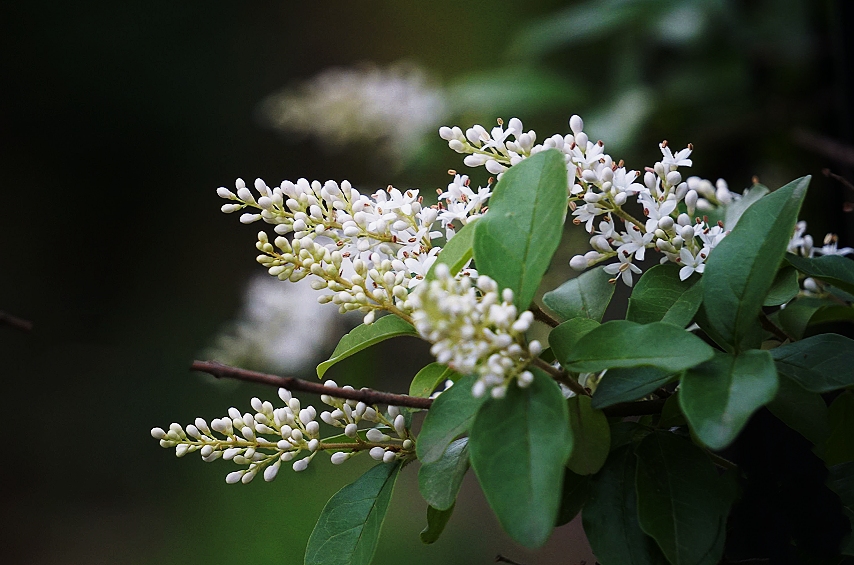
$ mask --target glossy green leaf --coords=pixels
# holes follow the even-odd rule
[[[429,397],[438,386],[442,384],[448,379],[455,382],[461,378],[460,374],[445,365],[433,362],[429,364],[421,369],[412,380],[409,391],[409,396],[424,397]]]
[[[342,488],[329,500],[321,513],[308,541],[305,556],[305,565],[368,565],[372,560],[395,482],[401,469],[399,463],[375,465],[353,483]]]
[[[595,267],[574,278],[567,281],[554,290],[544,294],[542,302],[563,319],[569,319],[579,317],[589,318],[600,322],[614,293],[615,285],[610,283],[611,275],[605,272],[602,267]]]
[[[679,391],[666,398],[657,426],[658,428],[666,430],[674,427],[686,425],[687,422],[679,404]]]
[[[747,189],[745,189],[741,198],[732,202],[725,207],[725,214],[723,220],[725,229],[732,230],[737,224],[744,212],[754,203],[769,193],[768,188],[763,185],[757,184]]]
[[[437,461],[422,465],[419,471],[418,479],[420,492],[429,505],[439,510],[445,510],[453,506],[462,481],[469,467],[468,438],[461,438],[452,442]]]
[[[776,323],[789,335],[796,339],[801,339],[815,314],[828,306],[835,305],[830,299],[814,297],[799,297],[792,301],[783,308],[770,317]]]
[[[485,399],[472,397],[472,387],[478,378],[471,376],[466,376],[440,395],[433,403],[424,421],[416,443],[416,449],[417,455],[422,464],[428,464],[439,460],[453,440],[469,431],[476,413]]]
[[[627,445],[612,452],[601,471],[591,478],[589,498],[582,509],[582,522],[589,543],[599,562],[603,565],[666,565],[667,562],[654,541],[643,532],[638,521],[637,499],[635,482],[636,472],[636,462],[633,446]]]
[[[809,325],[814,325],[824,323],[843,321],[854,321],[854,306],[834,304],[826,306],[815,312],[809,321]]]
[[[766,406],[776,417],[817,446],[823,446],[829,435],[828,407],[820,394],[807,391],[791,379],[780,373],[779,378],[779,389],[774,399]]]
[[[597,321],[587,318],[579,318],[570,319],[554,328],[549,334],[548,340],[552,351],[556,359],[562,360],[567,358],[580,338],[587,333],[600,325]]]
[[[394,337],[407,335],[412,336],[418,336],[417,332],[411,324],[394,315],[388,315],[380,318],[370,325],[363,324],[358,326],[342,337],[329,359],[317,365],[317,374],[320,379],[331,366],[377,343]]]
[[[774,359],[779,372],[791,378],[808,391],[823,393],[854,385],[854,340],[835,334],[828,333],[814,336],[775,348],[770,352]]]
[[[425,544],[431,544],[438,540],[452,514],[454,509],[453,503],[449,508],[442,510],[429,506],[427,510],[427,525],[420,534],[421,541]]]
[[[810,258],[803,257],[792,254],[786,254],[786,261],[798,270],[806,275],[830,284],[846,292],[854,294],[854,260],[840,255],[826,255]]]
[[[560,526],[568,523],[578,515],[589,497],[590,489],[590,476],[579,475],[566,468],[564,475],[563,488],[562,492],[560,509],[558,513],[558,517],[555,525]]]
[[[565,464],[572,449],[566,402],[557,384],[543,372],[535,369],[533,382],[528,388],[508,387],[506,398],[487,400],[480,409],[470,432],[469,445],[471,463],[487,500],[505,531],[516,541],[528,547],[539,547],[547,540],[556,522],[561,499],[555,494],[561,492]]]
[[[655,539],[664,554],[672,565],[694,565],[719,562],[723,548],[722,534],[731,499],[725,491],[713,466],[702,450],[686,439],[667,432],[656,432],[645,437],[636,450],[638,461],[636,482],[638,502],[638,518],[643,531]]]
[[[444,264],[448,265],[451,275],[455,275],[471,260],[473,252],[473,245],[476,221],[470,221],[457,232],[442,248],[438,255],[436,260],[426,274],[425,279],[429,281],[435,279],[435,269],[438,264]]]
[[[798,295],[800,289],[797,270],[791,267],[784,267],[778,271],[770,289],[763,302],[763,306],[777,306],[788,302]]]
[[[625,367],[651,366],[673,373],[692,367],[711,358],[715,351],[702,340],[691,333],[670,324],[660,322],[641,324],[623,320],[616,320],[605,323],[586,334],[578,341],[569,356],[561,361],[567,369],[579,372],[595,372],[607,369]]]
[[[715,450],[723,449],[733,441],[754,412],[775,398],[778,388],[778,379],[773,359],[768,351],[758,350],[748,350],[735,356],[724,353],[717,353],[714,358],[698,366],[688,370],[682,375],[679,396],[680,406],[693,431],[703,444]]]
[[[526,159],[506,171],[495,187],[489,202],[489,213],[477,220],[474,238],[474,256],[478,272],[492,277],[501,288],[511,288],[515,294],[514,303],[519,310],[526,310],[531,302],[543,276],[560,241],[567,208],[567,182],[566,167],[563,154],[555,150],[547,150]]]
[[[702,278],[692,277],[684,281],[679,278],[680,267],[674,264],[656,265],[644,273],[633,290],[629,303],[625,319],[642,324],[661,321],[684,328],[691,322],[703,299]]]
[[[600,409],[619,403],[637,400],[653,392],[673,379],[673,373],[652,366],[642,366],[638,367],[610,369],[601,379],[592,397],[592,407]]]
[[[756,325],[759,312],[785,254],[810,178],[804,177],[790,183],[756,202],[747,209],[731,233],[719,243],[709,256],[703,276],[705,310],[708,320],[725,341],[736,349],[751,348],[759,345],[751,330]]]
[[[567,465],[570,470],[580,475],[590,475],[599,471],[607,458],[610,448],[610,428],[606,417],[601,411],[591,407],[591,398],[587,396],[575,396],[568,399],[569,421],[572,437],[573,449]]]
[[[633,421],[618,421],[610,423],[611,433],[611,450],[612,452],[626,445],[637,443],[653,431],[652,429]]]
[[[854,420],[854,391],[844,391],[830,405],[828,414],[830,430],[830,434],[825,445],[824,456],[825,461],[828,466],[854,461]]]

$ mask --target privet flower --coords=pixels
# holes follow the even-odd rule
[[[435,270],[436,279],[420,286],[411,294],[407,303],[413,311],[413,321],[420,335],[433,344],[431,352],[438,360],[463,374],[475,374],[479,377],[472,393],[479,398],[489,389],[495,398],[503,397],[510,381],[514,379],[520,387],[526,387],[533,381],[533,375],[524,369],[541,351],[541,345],[535,340],[526,345],[525,334],[534,319],[530,310],[519,314],[513,303],[513,292],[506,288],[500,294],[496,282],[483,274],[474,279],[468,276],[457,278],[451,275],[447,264],[438,264]]]
[[[165,448],[175,448],[176,456],[182,457],[188,453],[199,451],[203,461],[210,462],[220,459],[229,460],[245,468],[229,473],[225,481],[231,484],[238,482],[248,483],[261,473],[267,482],[274,479],[283,463],[290,463],[294,471],[304,471],[319,452],[328,451],[333,464],[340,464],[359,453],[367,450],[372,458],[388,463],[396,460],[414,456],[414,440],[406,424],[406,419],[397,407],[389,405],[387,414],[382,413],[377,406],[369,406],[361,402],[322,395],[320,400],[331,407],[332,411],[323,411],[319,416],[322,421],[343,431],[335,435],[323,438],[316,408],[312,406],[302,407],[301,402],[286,389],[280,388],[278,394],[284,405],[276,409],[271,402],[253,398],[250,403],[254,412],[241,413],[234,406],[228,410],[228,415],[208,422],[199,417],[185,428],[173,422],[167,431],[158,427],[151,429],[151,434]],[[327,386],[336,387],[335,381],[325,381]],[[362,422],[373,427],[360,429]]]

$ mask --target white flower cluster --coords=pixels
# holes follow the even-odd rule
[[[513,303],[513,292],[506,288],[500,295],[496,282],[482,274],[473,282],[472,277],[454,278],[445,264],[439,264],[435,270],[436,279],[419,286],[410,296],[409,303],[413,310],[413,322],[422,337],[434,344],[430,351],[439,361],[463,374],[476,374],[479,378],[473,389],[474,396],[481,397],[489,388],[493,397],[499,398],[505,395],[509,381],[515,378],[519,387],[527,387],[533,380],[533,375],[524,368],[541,353],[542,347],[536,340],[526,345],[525,334],[534,319],[530,310],[519,314]]]
[[[302,407],[300,401],[285,389],[279,389],[279,396],[285,405],[275,409],[272,403],[255,398],[250,401],[255,414],[249,412],[242,414],[235,407],[229,408],[227,416],[212,420],[210,425],[201,417],[185,428],[173,422],[168,430],[153,428],[150,433],[165,448],[175,448],[176,456],[182,457],[188,453],[199,451],[203,460],[208,463],[221,458],[247,467],[227,474],[226,481],[231,484],[239,482],[248,483],[260,472],[266,481],[274,480],[282,463],[293,461],[292,468],[298,472],[306,469],[317,453],[330,450],[332,464],[340,464],[359,452],[368,451],[372,458],[386,462],[411,456],[414,452],[414,443],[404,417],[396,407],[390,405],[386,416],[376,407],[352,400],[345,400],[323,395],[320,400],[334,408],[332,412],[325,411],[320,414],[321,420],[335,427],[343,428],[344,434],[321,439],[321,430],[316,409],[312,406]],[[376,426],[364,431],[358,428],[359,422],[367,422]],[[332,381],[326,381],[326,386],[338,386]],[[309,453],[306,457],[296,458],[303,453]]]
[[[807,225],[805,221],[799,221],[796,225],[795,231],[788,245],[788,252],[806,257],[813,257],[817,254],[824,255],[848,255],[854,253],[854,248],[848,247],[838,248],[838,242],[839,238],[836,234],[830,233],[826,234],[822,247],[815,247],[813,237],[806,233]]]
[[[660,144],[662,160],[646,170],[642,178],[638,171],[628,170],[605,153],[603,141],[593,143],[583,129],[583,120],[574,115],[568,122],[572,133],[564,135],[556,134],[537,145],[535,131],[525,131],[520,120],[513,117],[505,130],[502,120],[490,132],[478,124],[464,132],[458,127],[442,127],[439,132],[451,149],[467,155],[463,162],[470,167],[484,166],[490,173],[501,175],[509,167],[543,150],[556,149],[565,154],[570,187],[569,204],[576,225],[584,225],[593,248],[589,253],[573,257],[569,265],[581,271],[614,256],[619,261],[604,268],[631,287],[634,275],[642,273],[633,260],[644,261],[646,248],[655,248],[664,254],[662,262],[670,261],[683,265],[679,275],[683,280],[695,272],[702,273],[707,256],[725,234],[722,225],[708,225],[707,220],[691,217],[697,209],[706,209],[729,202],[735,197],[721,180],[717,188],[707,181],[694,177],[684,180],[678,168],[691,166],[692,145],[673,154],[666,141]],[[640,222],[621,208],[632,196],[642,205],[646,220]],[[683,201],[688,214],[679,214],[678,207]],[[615,216],[621,220],[622,226],[616,225]]]

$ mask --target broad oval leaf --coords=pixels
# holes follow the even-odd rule
[[[570,319],[554,328],[549,334],[548,338],[551,349],[556,359],[562,360],[568,357],[578,340],[587,333],[600,325],[597,321],[587,318],[583,318],[579,317]]]
[[[412,336],[418,336],[417,332],[413,326],[404,320],[394,315],[387,315],[380,318],[370,325],[361,324],[342,337],[329,359],[317,365],[317,374],[320,379],[330,367],[344,359],[353,355],[377,343],[394,337],[407,335]]]
[[[489,212],[477,221],[474,237],[474,256],[478,272],[494,279],[501,288],[508,288],[514,291],[514,303],[520,311],[528,308],[556,249],[560,242],[567,205],[567,176],[564,155],[556,150],[546,150],[522,161],[505,172],[495,188],[489,202]]]
[[[420,534],[421,541],[425,544],[431,544],[438,540],[452,514],[454,509],[453,503],[449,508],[442,510],[429,506],[427,510],[427,525]]]
[[[770,351],[779,372],[793,379],[805,389],[812,392],[823,393],[854,385],[854,340],[836,334],[828,333],[814,336],[778,347]]]
[[[417,397],[429,397],[438,386],[448,380],[455,382],[461,378],[460,374],[445,365],[435,362],[429,364],[421,369],[415,376],[410,384],[409,395]]]
[[[592,398],[592,407],[602,409],[615,404],[637,400],[649,394],[674,379],[672,372],[649,366],[642,366],[638,367],[609,369],[599,382]]]
[[[534,369],[534,382],[528,388],[508,387],[506,398],[487,400],[480,409],[470,432],[469,444],[471,463],[487,500],[505,531],[516,541],[528,547],[538,547],[544,544],[555,525],[558,513],[565,464],[572,448],[566,401],[556,383],[541,371]]]
[[[679,278],[679,266],[672,264],[656,265],[644,273],[633,290],[629,302],[626,319],[637,323],[666,322],[683,328],[689,324],[699,308],[703,298],[702,277],[692,277],[684,281]]]
[[[554,290],[544,294],[543,303],[565,320],[578,317],[589,318],[600,322],[615,291],[615,285],[609,282],[612,276],[605,272],[602,267],[596,267],[587,271],[576,277],[567,281]]]
[[[852,431],[854,427],[854,391],[845,391],[836,398],[830,405],[828,414],[830,429],[830,434],[824,448],[824,458],[827,465],[831,466],[854,461],[854,435]]]
[[[802,338],[814,315],[825,308],[831,306],[836,305],[836,303],[826,298],[812,297],[798,297],[776,312],[769,317],[793,338],[798,339]]]
[[[688,332],[673,325],[661,322],[646,324],[639,324],[624,320],[616,320],[605,323],[586,334],[576,343],[574,349],[566,359],[561,360],[569,370],[580,372],[595,372],[612,368],[650,366],[674,373],[690,368],[711,358],[715,351],[701,339]]]
[[[567,466],[570,470],[580,475],[590,475],[599,471],[604,464],[610,450],[610,427],[607,419],[602,412],[591,407],[591,397],[578,395],[568,399],[569,421],[573,447]]]
[[[828,283],[846,292],[854,294],[854,260],[838,255],[827,255],[811,258],[802,257],[788,253],[785,257],[788,263],[804,274]]]
[[[468,438],[461,438],[452,442],[447,448],[441,458],[434,462],[422,465],[418,473],[419,490],[427,503],[438,510],[446,510],[453,507],[463,479],[469,468],[468,444]]]
[[[476,220],[472,220],[460,229],[445,245],[438,254],[437,258],[426,274],[425,279],[429,281],[435,278],[435,269],[438,264],[444,264],[448,265],[451,275],[455,275],[471,260],[473,252],[473,245]]]
[[[590,490],[589,486],[591,477],[577,474],[566,468],[564,475],[563,487],[560,508],[555,526],[560,526],[568,523],[576,517],[582,509],[589,497]]]
[[[667,562],[654,541],[643,532],[638,521],[637,500],[635,483],[636,467],[633,445],[627,445],[612,451],[601,471],[591,478],[589,497],[582,510],[582,523],[590,545],[599,562],[605,565],[666,565]]]
[[[423,465],[440,460],[449,444],[458,437],[468,432],[475,415],[485,398],[476,398],[472,396],[472,388],[477,379],[473,376],[466,376],[436,398],[426,416],[416,442],[416,454]]]
[[[817,393],[807,391],[791,379],[779,374],[779,388],[774,400],[767,405],[772,414],[817,446],[823,446],[829,434],[828,408],[823,398]]]
[[[804,177],[790,183],[756,202],[745,211],[735,228],[715,248],[708,258],[703,276],[705,312],[709,322],[726,342],[737,350],[758,346],[756,334],[750,329],[757,324],[758,315],[781,262],[794,229],[798,214],[806,192],[810,177]]]
[[[778,389],[778,379],[773,360],[769,352],[761,350],[748,350],[735,356],[724,353],[717,353],[714,358],[698,366],[688,370],[682,375],[679,394],[680,406],[693,431],[703,444],[715,450],[723,449],[734,440],[752,414],[761,407],[774,399]]]
[[[694,565],[719,562],[723,550],[722,535],[731,500],[712,464],[703,452],[688,440],[666,432],[656,432],[643,439],[636,450],[638,460],[636,480],[639,522],[644,532],[654,538],[671,565]]]
[[[791,267],[784,267],[778,271],[770,289],[763,302],[763,306],[777,306],[788,302],[798,295],[800,289],[797,270]]]
[[[308,541],[305,556],[305,565],[369,565],[376,548],[381,528],[400,467],[398,463],[376,465],[365,473],[353,483],[342,488],[325,505]]]

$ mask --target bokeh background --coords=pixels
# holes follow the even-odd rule
[[[305,294],[283,294],[252,277],[263,270],[254,262],[255,229],[221,214],[215,189],[236,179],[348,179],[367,192],[390,184],[431,193],[448,183],[447,170],[465,168],[434,132],[441,124],[469,126],[517,116],[543,137],[566,132],[569,115],[582,114],[591,137],[604,139],[609,152],[637,170],[656,161],[662,138],[679,147],[694,143],[694,173],[742,189],[755,174],[772,189],[806,173],[815,177],[804,214],[816,239],[837,231],[842,245],[853,245],[850,215],[842,211],[854,195],[820,172],[826,167],[852,181],[852,70],[854,9],[846,0],[618,0],[498,2],[225,2],[138,1],[65,3],[30,0],[0,2],[0,310],[34,321],[30,333],[0,326],[3,427],[0,562],[20,564],[91,564],[300,563],[308,535],[327,498],[367,468],[366,460],[335,468],[319,458],[305,474],[282,472],[274,483],[226,486],[227,463],[203,464],[195,455],[180,461],[149,437],[150,427],[219,416],[233,405],[245,410],[252,395],[274,399],[274,391],[188,373],[192,358],[219,355],[253,368],[286,370],[306,378],[352,321],[307,308]],[[466,483],[444,538],[427,548],[417,540],[425,519],[414,466],[401,475],[375,563],[490,563],[498,552],[526,564],[593,562],[577,521],[557,530],[545,549],[530,553],[503,536],[472,479]],[[429,357],[425,345],[404,338],[363,353],[329,373],[340,382],[405,392],[410,378]],[[548,279],[556,284],[570,275],[565,263],[586,241],[568,235]],[[472,172],[475,182],[486,182],[483,170]]]

